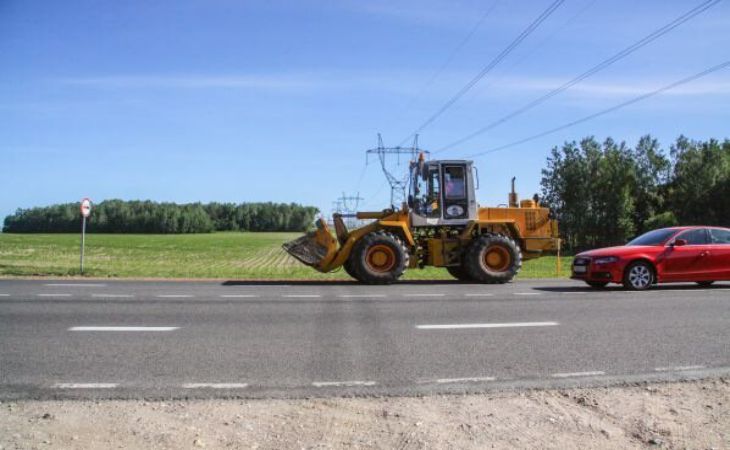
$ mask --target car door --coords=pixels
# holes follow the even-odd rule
[[[709,267],[708,271],[712,280],[730,280],[730,229],[713,228],[709,230],[710,234],[709,255]]]
[[[685,245],[670,245],[667,249],[663,273],[662,281],[700,281],[709,279],[707,272],[709,268],[708,258],[709,244],[708,231],[704,228],[696,228],[680,233],[672,241],[682,240],[687,241]]]

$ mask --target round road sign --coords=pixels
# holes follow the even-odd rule
[[[89,217],[89,216],[91,212],[91,200],[87,198],[84,198],[81,202],[80,210],[83,217]]]

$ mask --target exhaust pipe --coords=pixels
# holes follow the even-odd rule
[[[511,191],[509,195],[508,201],[509,207],[514,208],[515,208],[519,207],[518,202],[518,195],[515,190],[515,183],[516,177],[513,177],[511,181]]]

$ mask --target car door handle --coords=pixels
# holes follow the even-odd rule
[[[700,253],[700,257],[710,256],[710,252],[708,251],[704,251]]]

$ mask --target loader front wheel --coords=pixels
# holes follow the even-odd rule
[[[505,283],[511,281],[521,268],[522,264],[522,257],[520,249],[515,241],[506,236],[497,234],[485,235],[474,241],[465,253],[465,271],[476,281],[484,283]]]
[[[355,246],[348,262],[349,268],[355,278],[364,283],[371,284],[389,284],[396,281],[403,273],[408,261],[403,245],[394,234],[383,232],[373,232],[363,237]]]
[[[357,278],[354,271],[351,266],[350,261],[351,260],[347,260],[343,265],[343,267],[346,273],[351,277],[357,279]]]

